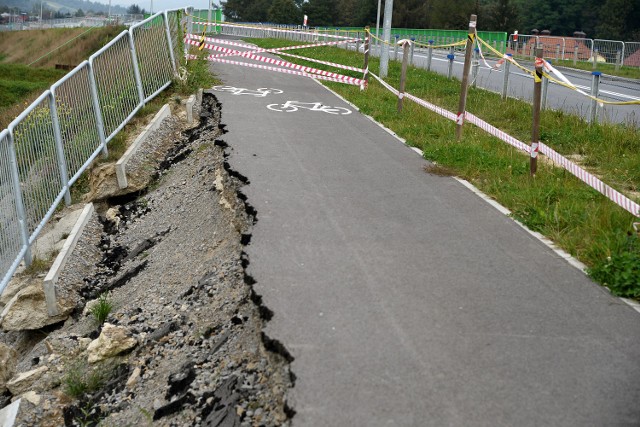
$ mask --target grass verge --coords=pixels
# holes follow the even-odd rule
[[[566,67],[588,71],[599,71],[605,74],[621,77],[636,79],[640,79],[640,67],[622,66],[617,70],[616,69],[615,64],[601,63],[596,63],[596,69],[594,70],[592,62],[578,62],[574,65],[572,60],[554,60],[552,64]]]
[[[464,137],[458,142],[454,137],[455,123],[406,100],[402,114],[396,111],[397,98],[373,80],[365,92],[354,86],[323,82],[328,86],[359,107],[362,111],[406,139],[408,144],[422,149],[427,159],[435,162],[446,171],[469,181],[512,211],[512,216],[532,229],[545,235],[586,264],[592,277],[599,282],[608,285],[616,295],[637,298],[640,294],[640,245],[628,243],[639,240],[632,226],[636,218],[564,170],[541,159],[536,178],[529,178],[529,157],[470,124],[465,126]],[[562,112],[546,110],[542,112],[541,140],[561,153],[570,156],[611,185],[637,200],[640,183],[640,133],[636,128],[607,124],[589,125],[579,118]],[[530,140],[532,110],[529,104],[513,99],[501,100],[500,95],[471,87],[467,103],[467,110],[524,142]],[[407,76],[407,92],[456,112],[459,98],[460,82],[410,66]],[[362,67],[364,55],[339,49],[324,47],[305,49],[303,55],[317,59]],[[290,45],[291,41],[267,39],[250,39],[252,43],[268,48]],[[392,61],[389,65],[389,82],[395,87],[399,86],[400,64]],[[378,58],[371,58],[370,69],[378,71]],[[301,64],[319,68],[318,64],[295,60]]]

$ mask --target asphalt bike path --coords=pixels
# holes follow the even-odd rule
[[[247,251],[250,262],[247,272],[257,281],[254,288],[274,315],[266,328],[267,335],[280,341],[295,359],[290,366],[297,378],[289,394],[294,426],[568,426],[639,425],[640,415],[640,313],[609,294],[535,238],[453,178],[426,174],[427,161],[312,79],[229,65],[213,64],[212,69],[231,89],[213,90],[222,105],[222,121],[228,132],[223,137],[230,147],[229,165],[251,181],[243,190],[258,216]]]

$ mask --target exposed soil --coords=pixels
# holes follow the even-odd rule
[[[189,426],[264,426],[288,425],[293,414],[286,402],[286,392],[295,379],[288,369],[292,358],[280,343],[264,335],[262,325],[272,315],[252,289],[253,279],[244,274],[248,260],[242,248],[250,243],[252,226],[257,216],[240,191],[246,180],[231,170],[225,161],[227,146],[221,139],[220,108],[214,95],[205,93],[198,127],[183,130],[175,139],[176,128],[165,133],[165,139],[153,141],[156,154],[160,147],[166,151],[164,157],[155,162],[155,181],[145,190],[102,201],[83,234],[59,282],[59,288],[77,292],[79,302],[71,319],[46,331],[3,333],[0,338],[21,352],[18,373],[46,366],[49,370],[30,388],[38,397],[23,401],[16,425],[27,426],[123,426],[130,425]],[[138,343],[129,353],[91,364],[87,360],[87,345],[99,335],[102,328],[84,306],[107,292],[113,309],[105,322],[125,329]],[[89,389],[74,394],[77,384],[87,385]],[[5,404],[13,397],[6,393]]]

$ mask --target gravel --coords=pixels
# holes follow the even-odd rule
[[[244,184],[225,170],[225,147],[220,119],[220,107],[213,95],[205,93],[198,126],[187,129],[180,119],[167,119],[142,147],[129,166],[147,171],[155,177],[150,186],[134,195],[117,196],[99,204],[58,282],[58,293],[75,293],[79,301],[71,319],[46,331],[24,332],[24,336],[2,334],[0,340],[22,343],[19,372],[47,365],[50,369],[32,387],[42,399],[37,406],[23,400],[17,426],[108,425],[207,426],[288,426],[293,415],[286,402],[286,392],[294,383],[289,368],[290,357],[283,346],[264,335],[262,313],[268,313],[251,287],[251,280],[244,275],[247,261],[242,242],[247,242],[255,217],[239,193]],[[107,291],[113,308],[106,322],[126,329],[139,342],[132,352],[89,366],[85,352],[88,344],[99,335],[101,327],[90,314],[82,314],[85,305]],[[86,383],[91,388],[71,397],[69,384]]]

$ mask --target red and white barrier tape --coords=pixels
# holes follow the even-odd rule
[[[215,24],[206,22],[199,21],[192,23],[196,25],[213,26],[219,26],[233,28],[241,28],[259,30],[276,32],[281,33],[298,34],[296,35],[302,34],[323,37],[338,39],[349,39],[353,36],[342,36],[329,34],[325,32],[324,33],[305,31],[280,29],[271,27],[264,27],[241,25],[232,25],[225,23],[215,23]]]
[[[263,65],[230,60],[222,58],[206,58],[210,61],[242,66],[270,71],[278,72],[293,75],[297,75],[311,78],[319,80],[324,80],[353,85],[357,86],[361,86],[366,83],[362,80],[348,77],[345,79],[340,79],[327,76],[305,73],[307,72],[293,70],[285,68],[280,68]],[[196,55],[188,55],[188,59],[197,59]]]
[[[530,146],[519,140],[513,137],[505,132],[486,122],[474,115],[468,112],[465,112],[465,116],[467,121],[486,131],[488,133],[507,143],[520,150],[525,152],[530,153]]]
[[[205,37],[204,40],[210,43],[214,43],[223,44],[241,47],[248,49],[253,53],[260,53],[264,52],[269,53],[277,53],[277,54],[304,60],[330,66],[341,69],[358,72],[364,72],[364,70],[360,68],[324,61],[314,59],[283,52],[284,50],[288,50],[335,45],[343,43],[345,41],[331,42],[326,42],[309,45],[292,46],[279,48],[267,49],[256,49],[255,46],[247,45],[214,38]],[[241,51],[234,51],[234,53],[217,55],[214,57],[240,56]],[[187,37],[194,40],[202,40],[203,37],[190,34]],[[189,41],[185,40],[185,43],[194,44]],[[210,49],[212,50],[223,51],[220,49]],[[206,43],[205,47],[209,45]]]
[[[455,114],[445,109],[430,103],[426,101],[416,97],[408,93],[405,93],[405,97],[422,106],[445,117],[446,118],[455,122],[457,118],[456,114]]]
[[[304,66],[273,58],[270,58],[254,54],[252,51],[242,52],[221,47],[206,43],[204,43],[204,48],[209,50],[220,51],[233,54],[234,56],[238,56],[257,61],[263,62],[281,67],[291,68],[292,69],[301,71],[305,73],[314,74],[332,78],[333,79],[350,84],[359,85],[364,84],[363,80],[350,77],[335,73]],[[196,40],[191,39],[186,42],[196,46],[202,46],[202,44]],[[213,60],[222,59],[218,57],[210,57],[206,59]]]
[[[539,151],[549,157],[552,161],[561,166],[571,173],[579,179],[605,196],[635,216],[640,218],[640,205],[603,182],[598,178],[583,169],[576,164],[567,159],[543,143],[539,143]]]
[[[234,42],[228,40],[217,38],[204,37],[205,41],[214,42],[218,44],[223,44],[251,49],[257,52],[277,52],[285,50],[289,50],[311,48],[325,46],[330,46],[353,42],[359,40],[354,38],[336,41],[319,42],[317,43],[284,47],[267,49],[256,49],[255,46],[242,43]],[[202,40],[202,35],[188,34],[185,37],[193,39]]]
[[[537,144],[532,144],[534,148],[534,157],[539,152],[549,157],[552,161],[565,169],[582,181],[636,217],[640,217],[640,205],[618,191],[606,184],[598,178],[544,144],[541,142]],[[526,153],[532,154],[531,147],[501,130],[477,117],[469,112],[465,112],[465,117],[468,122],[475,125],[501,140]],[[453,121],[456,121],[456,114],[416,97],[408,93],[404,93],[405,97]],[[385,82],[373,73],[371,73],[382,85],[397,96],[400,92]]]

